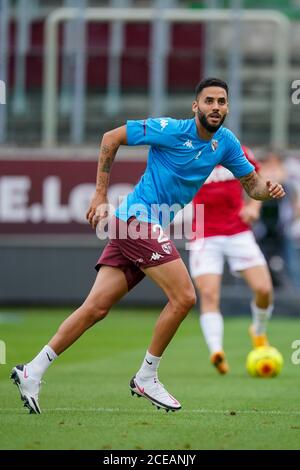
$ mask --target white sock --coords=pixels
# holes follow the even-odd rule
[[[137,373],[136,376],[139,380],[146,380],[157,375],[157,371],[161,357],[157,357],[152,355],[149,351],[147,351],[141,367]]]
[[[38,354],[32,361],[25,365],[29,376],[37,380],[41,380],[41,378],[47,369],[53,362],[58,356],[56,354],[50,346],[46,345]]]
[[[211,355],[212,353],[223,351],[223,337],[224,327],[223,318],[220,312],[206,312],[200,315],[200,325],[202,329],[203,334]]]
[[[252,319],[254,331],[255,334],[258,335],[264,334],[266,331],[268,321],[271,317],[273,309],[273,304],[271,304],[265,309],[261,308],[256,305],[254,301],[252,301],[251,304]]]

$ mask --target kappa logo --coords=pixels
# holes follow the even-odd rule
[[[164,129],[168,124],[168,120],[166,119],[160,119],[160,125],[162,130],[164,130]]]
[[[193,145],[193,144],[191,140],[188,140],[182,145],[190,149],[195,147]]]
[[[170,254],[172,253],[172,246],[170,242],[169,242],[162,244],[162,248],[165,253]]]
[[[162,255],[157,252],[153,252],[151,257],[150,260],[151,261],[156,261],[163,257],[163,255]]]
[[[211,142],[211,146],[213,151],[216,151],[218,147],[218,141],[213,139]]]

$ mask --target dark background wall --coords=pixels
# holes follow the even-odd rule
[[[94,237],[87,237],[80,240],[68,239],[59,239],[51,243],[37,243],[33,238],[17,242],[13,239],[0,245],[0,258],[1,262],[0,279],[0,304],[5,305],[78,305],[85,299],[96,276],[94,266],[105,244]],[[242,280],[233,277],[225,270],[222,292],[222,307],[224,314],[233,315],[249,314],[249,302],[251,298],[251,293]],[[145,279],[119,303],[125,305],[154,306],[160,307],[167,300],[164,294],[151,280]],[[298,315],[300,309],[298,296],[285,288],[276,288],[275,313],[283,315]],[[186,264],[188,263],[188,253],[179,245],[179,250]]]

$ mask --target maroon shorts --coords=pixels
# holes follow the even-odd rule
[[[113,221],[115,224],[114,234],[112,235],[110,230],[110,240],[104,249],[96,265],[97,272],[103,264],[104,265],[120,268],[124,273],[128,284],[128,290],[132,289],[135,285],[139,283],[145,276],[141,269],[160,265],[181,258],[174,244],[163,231],[163,229],[158,225],[145,222],[139,222],[136,218],[132,217],[126,222],[114,216]]]

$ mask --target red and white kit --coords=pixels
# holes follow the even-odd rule
[[[195,278],[200,275],[212,273],[222,275],[225,257],[227,258],[231,271],[238,272],[254,266],[265,265],[266,261],[255,239],[251,227],[241,219],[240,212],[244,204],[243,189],[240,183],[229,170],[219,165],[213,171],[207,179],[205,183],[193,199],[194,212],[193,225],[193,231],[196,235],[196,239],[191,243],[190,260],[190,268],[191,276]],[[258,172],[259,166],[250,149],[243,146],[243,152]],[[204,204],[204,222],[200,217],[197,221],[195,208],[196,204]],[[203,233],[203,221],[204,223],[204,238],[199,235]]]

